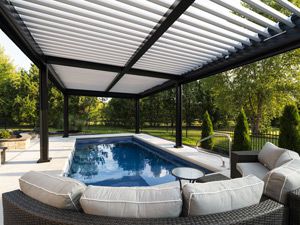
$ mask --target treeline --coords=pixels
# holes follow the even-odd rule
[[[16,69],[16,68],[11,60],[5,53],[3,48],[0,48],[0,127],[13,126],[13,127],[24,126],[32,128],[38,128],[39,124],[39,115],[38,111],[39,105],[39,69],[35,66],[33,64],[28,72],[22,69]],[[80,129],[91,121],[98,120],[101,116],[101,110],[104,104],[103,102],[96,98],[72,96],[70,100],[70,128],[75,130]],[[55,88],[53,84],[49,81],[49,126],[61,129],[63,122],[63,96],[59,90]]]
[[[201,125],[204,113],[208,111],[215,129],[234,127],[239,110],[243,107],[249,120],[250,127],[253,133],[258,133],[270,128],[270,126],[278,126],[278,119],[281,115],[285,105],[299,102],[300,86],[300,49],[270,58],[211,77],[183,85],[183,124],[188,127]],[[0,47],[0,126],[11,125],[38,128],[39,124],[38,107],[39,103],[38,78],[38,69],[33,64],[29,71],[17,70],[7,55]],[[70,125],[70,130],[80,130],[87,126],[94,125],[119,126],[130,128],[134,126],[135,105],[133,100],[71,96],[69,101]],[[141,125],[155,127],[162,126],[173,127],[175,123],[175,91],[171,89],[141,100]],[[49,125],[58,130],[63,128],[63,96],[49,81]]]
[[[202,119],[202,116],[205,111],[208,111],[216,121],[220,120],[220,113],[213,103],[213,100],[210,93],[205,88],[202,82],[194,82],[189,84],[183,85],[182,91],[183,95],[183,123],[190,127],[194,125],[199,125],[199,123]],[[143,126],[157,127],[162,126],[166,126],[171,127],[175,126],[175,108],[176,104],[175,99],[175,89],[171,89],[140,100],[141,116],[141,122]],[[119,125],[129,127],[134,123],[135,109],[134,102],[133,100],[117,99],[111,99],[106,106],[104,110],[104,114],[108,124],[115,125]]]

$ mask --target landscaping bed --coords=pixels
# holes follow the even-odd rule
[[[9,149],[26,149],[29,147],[31,138],[31,135],[30,135],[26,133],[22,133],[20,134],[11,132],[11,131],[6,130],[1,132],[0,143],[0,147],[6,147]]]

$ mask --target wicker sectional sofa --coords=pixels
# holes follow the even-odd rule
[[[238,224],[251,225],[249,224],[262,225],[292,224],[294,225],[299,224],[300,193],[300,189],[289,194],[289,205],[286,206],[263,196],[262,200],[259,204],[244,208],[227,212],[201,216],[171,218],[155,219],[147,219],[117,218],[90,215],[84,213],[56,208],[42,203],[29,197],[19,190],[5,193],[2,195],[4,215],[4,225],[42,225],[46,224],[53,225],[59,225],[66,224],[70,225],[89,224],[101,225],[116,224],[130,224],[134,225],[153,224],[198,224],[213,225]],[[200,180],[200,182],[208,182],[225,179],[224,177],[219,175],[214,175],[210,176],[207,176]]]
[[[269,199],[264,200],[260,204],[237,210],[221,213],[203,216],[155,219],[144,219],[122,218],[117,218],[96,216],[68,210],[54,208],[28,197],[19,190],[18,190],[2,194],[4,217],[4,225],[70,225],[88,224],[99,225],[126,224],[134,225],[175,224],[187,224],[212,225],[239,224],[248,225],[252,224],[259,225],[275,225],[288,224],[288,208],[281,204]],[[295,196],[300,199],[300,195],[296,194]],[[295,201],[297,205],[299,203]]]

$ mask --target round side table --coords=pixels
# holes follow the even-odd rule
[[[188,167],[178,167],[176,168],[175,168],[171,171],[172,175],[176,177],[179,181],[180,185],[180,189],[182,190],[182,184],[181,180],[187,180],[191,183],[193,183],[200,178],[206,175],[201,171],[200,170]]]

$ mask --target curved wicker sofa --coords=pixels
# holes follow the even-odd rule
[[[269,199],[261,202],[260,204],[237,210],[221,213],[203,216],[173,218],[155,219],[143,219],[121,218],[116,218],[88,215],[83,213],[59,209],[46,205],[31,198],[22,193],[19,189],[14,191],[5,193],[2,195],[4,215],[4,225],[77,225],[81,224],[96,225],[111,225],[115,224],[130,225],[156,225],[165,224],[169,225],[174,224],[185,224],[192,225],[196,224],[201,225],[223,225],[227,224],[260,225],[271,225],[288,224],[288,209],[283,205]]]

